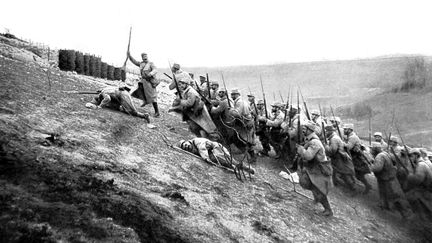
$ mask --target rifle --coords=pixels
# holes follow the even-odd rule
[[[129,53],[130,47],[131,36],[132,26],[130,28],[129,37],[128,44],[127,53]],[[129,58],[129,55],[127,55],[126,59],[122,68],[123,68],[124,71],[126,71],[126,65]]]
[[[290,106],[289,111],[291,112],[292,110],[293,98],[291,86],[289,88],[290,94],[290,98],[291,98],[290,102]],[[293,118],[289,117],[289,127],[292,128],[292,119]]]
[[[261,87],[262,89],[263,99],[265,111],[265,116],[267,120],[268,118],[268,116],[267,105],[264,91],[262,79],[261,74],[260,77]]]
[[[71,94],[98,94],[102,91],[99,90],[97,91],[63,91],[64,93]]]
[[[166,73],[163,74],[171,80],[174,79]]]
[[[394,150],[393,147],[390,147],[390,149],[395,158],[396,162],[401,166],[409,173],[409,171],[407,167],[402,163],[397,155]]]
[[[198,88],[196,89],[198,93],[204,101],[206,104],[210,104],[211,106],[211,102],[205,97],[206,96],[202,94],[199,88],[196,80],[194,80],[195,84]]]
[[[300,87],[298,87],[298,89],[302,98],[303,103],[305,110],[306,115],[309,121],[311,121],[311,118],[308,110],[307,105],[301,91]]]
[[[221,75],[224,86],[226,93],[225,91],[228,104],[228,107],[231,108],[230,100],[228,95],[228,91],[226,87],[226,85],[223,74],[222,72]]]
[[[211,99],[211,93],[210,84],[208,72],[207,74],[206,72],[207,86],[209,99]],[[195,81],[196,85],[197,85],[197,84]]]
[[[322,116],[322,110],[320,105],[319,103],[319,108],[321,119],[322,132],[324,139],[324,144],[327,144],[327,140],[326,135],[324,123]]]
[[[256,105],[255,100],[253,100],[253,104],[255,112],[255,117],[254,118],[255,122],[256,122],[258,115],[258,110]],[[250,94],[251,96],[252,94],[252,93],[249,86],[248,87]]]
[[[371,146],[372,139],[371,128],[371,118],[369,115],[369,132],[368,130],[369,134],[369,146]]]
[[[285,121],[287,117],[289,104],[289,99],[290,89],[288,92],[286,105],[285,109],[284,120]]]
[[[177,93],[180,99],[182,99],[182,96],[179,88],[178,83],[175,76],[174,72],[172,71],[172,67],[169,61],[169,69],[171,70],[172,76],[172,80],[175,82],[176,88]],[[167,76],[169,76],[168,74]]]
[[[339,135],[341,139],[343,138],[338,124],[335,118],[334,112],[332,106],[330,106],[330,107],[332,114],[333,118],[335,121],[336,127]]]
[[[281,93],[279,90],[279,93],[282,103],[285,103]]]
[[[414,164],[409,155],[409,151],[408,148],[404,142],[399,130],[398,126],[396,124],[396,128],[399,135],[401,139],[403,145],[405,149],[409,160],[412,167],[415,173],[415,169],[416,167],[414,165]]]
[[[299,90],[297,90],[297,110],[298,108],[297,112],[298,116],[297,121],[297,134],[298,144],[300,144],[301,138],[301,131],[300,114],[300,109],[299,94]]]

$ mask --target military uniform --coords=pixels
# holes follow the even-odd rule
[[[266,132],[266,126],[265,122],[259,122],[260,117],[265,118],[266,116],[266,111],[263,105],[265,104],[261,101],[258,101],[258,104],[261,104],[260,102],[262,102],[262,104],[261,108],[260,107],[259,109],[257,105],[257,113],[258,112],[257,116],[256,133],[263,148],[263,150],[259,152],[263,155],[268,155],[268,152],[271,150],[270,145],[270,139],[267,133]]]
[[[327,198],[327,195],[332,184],[331,176],[332,174],[331,167],[327,159],[323,145],[317,135],[313,132],[305,137],[306,142],[305,146],[298,146],[297,152],[302,159],[302,163],[303,167],[300,171],[300,185],[307,190],[311,190],[314,196],[314,199],[322,204],[325,210],[323,213],[327,216],[333,215],[330,205]],[[314,129],[311,125],[307,125],[311,130]]]
[[[401,214],[404,218],[410,216],[412,212],[409,204],[396,177],[396,172],[397,170],[394,164],[392,156],[388,152],[383,151],[376,155],[374,164],[370,168],[377,178],[379,194],[382,206],[388,209],[393,205],[395,205],[397,209]]]
[[[177,99],[177,102],[174,103],[174,107],[173,109],[182,111],[188,124],[191,131],[198,136],[205,137],[216,132],[216,127],[211,118],[206,107],[203,104],[196,90],[189,86],[182,92],[182,99]],[[183,80],[179,82],[186,83]]]
[[[153,62],[148,61],[146,62],[143,61],[141,62],[136,61],[132,56],[129,56],[132,63],[139,67],[141,77],[136,90],[132,92],[131,96],[143,100],[142,106],[145,106],[147,104],[152,104],[155,112],[156,117],[160,116],[157,101],[157,92],[156,87],[158,83],[156,81],[156,75],[157,71],[156,67]]]
[[[150,122],[148,113],[144,113],[138,112],[133,103],[130,95],[128,91],[119,89],[118,87],[108,87],[103,89],[100,93],[98,97],[95,97],[91,103],[97,105],[101,108],[105,107],[122,111],[128,114],[142,118],[143,118]]]
[[[280,158],[281,154],[283,145],[284,138],[281,134],[281,125],[284,119],[284,115],[280,110],[280,105],[281,104],[277,103],[272,106],[277,107],[277,109],[275,113],[274,111],[270,118],[266,120],[266,126],[270,128],[269,134],[270,138],[270,143],[271,145],[274,149],[276,153],[276,157]]]
[[[428,219],[432,214],[432,170],[426,162],[421,158],[419,149],[412,149],[409,154],[418,154],[417,160],[413,163],[417,165],[414,171],[408,175],[408,191],[405,193],[409,201],[413,206],[416,209],[424,216],[427,214],[429,215]]]
[[[355,133],[356,132],[351,131],[347,136],[348,136],[346,146],[352,158],[355,170],[356,178],[363,183],[365,187],[365,191],[364,192],[365,194],[369,192],[372,187],[366,179],[365,176],[366,174],[370,173],[369,163],[368,158],[364,155],[362,150],[361,149],[361,142],[359,138]],[[345,123],[344,127],[344,131],[347,128]]]
[[[327,155],[331,158],[331,163],[334,170],[333,173],[333,181],[335,184],[337,180],[336,176],[340,175],[342,179],[350,189],[354,192],[356,191],[355,182],[355,172],[353,163],[352,159],[349,155],[345,150],[345,145],[341,138],[337,134],[333,126],[330,125],[325,127],[327,133],[328,139],[328,144],[326,147],[326,151]]]
[[[179,147],[185,150],[201,157],[206,161],[211,161],[211,162],[225,167],[234,169],[239,168],[251,173],[251,174],[255,174],[255,170],[248,165],[248,166],[245,165],[232,158],[227,148],[226,148],[221,144],[217,142],[214,142],[208,139],[204,138],[194,138],[187,141],[183,140],[179,141]]]

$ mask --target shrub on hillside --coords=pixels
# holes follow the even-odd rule
[[[121,69],[117,67],[115,67],[114,70],[114,80],[121,80]]]
[[[60,70],[67,71],[74,71],[75,69],[75,58],[76,58],[74,50],[59,50],[59,66]]]
[[[399,91],[403,92],[407,92],[413,89],[420,89],[425,87],[430,81],[430,77],[428,69],[424,57],[416,57],[408,62],[402,77],[403,81],[402,85],[398,88],[393,89],[394,93]]]
[[[121,69],[121,79],[124,83],[126,79],[126,73],[124,69]]]
[[[107,63],[103,62],[101,62],[101,78],[107,78]]]
[[[107,65],[107,79],[110,80],[114,80],[114,67],[111,65]]]
[[[84,74],[84,57],[83,53],[77,51],[75,54],[76,58],[75,59],[75,71],[79,74]]]
[[[90,55],[89,68],[89,75],[91,76],[95,76],[96,72],[96,58],[93,54],[91,57]]]
[[[87,54],[85,55],[84,56],[84,74],[86,75],[90,75],[90,62],[91,56]]]

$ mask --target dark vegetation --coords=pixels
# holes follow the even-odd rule
[[[121,68],[106,64],[106,63],[101,61],[101,58],[96,56],[82,53],[78,51],[72,50],[59,50],[59,66],[60,70],[67,71],[74,71],[78,73],[99,78],[106,78],[109,80],[120,80],[125,81],[126,78],[125,71]]]

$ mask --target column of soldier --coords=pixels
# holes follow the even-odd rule
[[[395,136],[389,136],[386,143],[381,132],[374,133],[375,141],[369,146],[364,146],[354,130],[354,125],[348,123],[342,124],[340,118],[335,116],[323,117],[319,110],[308,111],[306,103],[300,109],[298,92],[296,105],[288,99],[286,103],[276,102],[271,105],[271,111],[267,112],[265,98],[256,102],[253,93],[248,94],[248,102],[242,99],[239,89],[235,88],[228,93],[222,74],[223,88],[216,81],[210,82],[208,76],[199,76],[199,83],[193,79],[193,74],[183,71],[177,63],[171,67],[172,75],[170,89],[176,89],[177,96],[170,111],[181,112],[190,129],[196,136],[222,142],[225,146],[236,145],[247,157],[250,163],[256,162],[256,154],[254,150],[256,134],[262,146],[262,150],[257,153],[261,156],[269,156],[272,147],[275,152],[274,158],[283,162],[289,169],[299,172],[301,187],[312,191],[315,201],[321,203],[324,208],[323,215],[328,216],[333,215],[327,196],[331,181],[337,186],[345,186],[351,196],[369,193],[372,187],[366,178],[366,174],[373,173],[377,181],[381,208],[388,210],[397,210],[405,219],[414,217],[413,209],[421,215],[432,215],[432,165],[431,161],[432,153],[423,148],[412,148],[400,143],[399,138]]]

